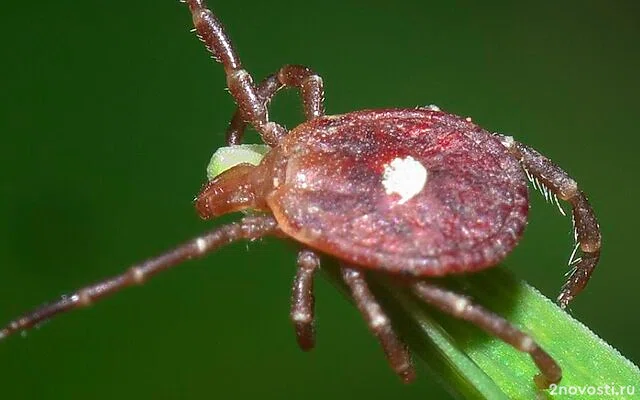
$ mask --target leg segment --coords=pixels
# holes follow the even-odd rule
[[[562,373],[560,368],[553,358],[547,353],[529,336],[519,330],[501,317],[473,303],[466,297],[433,284],[425,282],[413,283],[413,290],[420,298],[442,311],[453,316],[469,321],[488,333],[504,341],[519,350],[529,354],[538,368],[542,372],[534,378],[536,385],[543,389],[549,387],[549,385],[560,381]]]
[[[274,145],[286,134],[286,130],[276,123],[268,121],[266,108],[263,101],[259,98],[250,75],[243,67],[237,54],[222,25],[215,15],[208,9],[204,0],[183,0],[188,4],[198,36],[204,43],[215,59],[223,65],[227,79],[227,85],[239,108],[245,121],[251,123],[260,134],[264,142],[270,145]]]
[[[320,76],[315,73],[312,69],[301,65],[285,65],[275,74],[269,76],[257,86],[256,92],[266,108],[277,91],[284,87],[292,87],[300,89],[305,117],[308,120],[324,115],[324,99],[323,82]],[[227,145],[235,145],[241,143],[246,125],[241,110],[237,110],[232,119],[226,134],[227,141]]]
[[[241,144],[245,129],[247,124],[243,116],[243,112],[239,109],[234,113],[226,132],[226,142],[227,146],[237,145]],[[274,96],[276,92],[284,86],[279,81],[276,74],[273,74],[264,79],[256,88],[256,92],[258,96],[263,102],[266,109],[270,99]]]
[[[290,316],[295,328],[296,336],[300,348],[305,351],[311,350],[315,344],[314,313],[314,305],[315,301],[313,291],[313,283],[314,275],[320,265],[320,258],[316,253],[308,249],[303,249],[298,252],[297,264],[298,266],[292,289],[292,302]]]
[[[416,375],[411,361],[411,357],[405,345],[396,335],[392,327],[389,319],[385,314],[370,290],[362,272],[357,269],[342,265],[341,270],[343,279],[349,287],[355,303],[373,334],[377,337],[382,346],[388,360],[392,368],[400,377],[405,383],[412,381]]]
[[[278,223],[271,217],[261,216],[259,217],[245,217],[241,221],[219,227],[201,236],[187,242],[154,258],[132,266],[123,273],[78,290],[69,296],[65,296],[55,302],[40,307],[16,319],[0,330],[0,340],[14,333],[28,329],[57,315],[74,309],[88,306],[97,301],[126,287],[142,284],[149,278],[158,273],[178,265],[187,260],[202,256],[211,252],[224,245],[243,239],[255,239],[276,231]]]
[[[502,142],[521,163],[530,175],[559,198],[571,204],[575,232],[576,248],[581,250],[582,256],[574,259],[572,254],[570,262],[572,269],[567,280],[562,289],[557,300],[561,307],[565,308],[571,300],[583,290],[598,262],[600,256],[601,240],[601,235],[598,223],[594,213],[585,195],[578,187],[577,183],[564,171],[550,160],[533,149],[506,136],[498,135]]]
[[[324,115],[324,95],[323,82],[322,78],[311,69],[301,65],[285,65],[279,71],[277,75],[280,82],[287,87],[294,87],[300,89],[303,102],[303,107],[306,119],[310,120],[318,117]]]

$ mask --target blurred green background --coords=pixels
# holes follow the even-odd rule
[[[4,320],[76,287],[122,270],[126,265],[152,255],[213,226],[198,219],[190,202],[203,182],[205,167],[213,150],[223,143],[223,132],[234,108],[219,65],[214,64],[192,33],[187,7],[175,1],[86,2],[64,1],[4,2],[0,9],[1,77],[0,240],[0,320]],[[451,112],[470,117],[488,129],[512,134],[557,161],[578,180],[589,197],[601,222],[604,244],[601,264],[585,293],[572,306],[573,314],[635,362],[640,361],[637,241],[638,213],[638,117],[640,113],[640,9],[638,2],[436,2],[327,0],[322,2],[209,2],[226,25],[248,70],[259,80],[285,63],[310,64],[325,78],[328,113],[342,113],[362,108],[409,107],[434,103]],[[391,373],[376,342],[353,307],[322,279],[317,282],[318,344],[309,355],[298,350],[288,318],[289,294],[296,256],[292,247],[273,239],[253,243],[235,245],[158,277],[142,288],[129,290],[88,310],[69,314],[25,335],[0,343],[0,388],[3,398],[41,399],[295,398],[450,398],[418,364],[419,380],[406,387]],[[529,227],[522,243],[507,260],[507,266],[551,297],[557,296],[573,241],[569,221],[534,193]],[[292,127],[302,119],[297,95],[288,91],[273,103],[272,118]]]

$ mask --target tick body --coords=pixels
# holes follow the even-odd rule
[[[413,276],[434,276],[473,271],[495,265],[514,247],[524,229],[528,210],[527,181],[521,166],[499,139],[466,119],[428,108],[362,111],[343,115],[316,118],[295,128],[270,152],[261,165],[254,167],[241,166],[246,182],[238,182],[239,175],[233,173],[211,182],[198,198],[197,205],[204,218],[227,212],[225,201],[220,199],[220,186],[247,187],[253,193],[244,207],[261,209],[272,213],[285,234],[308,246],[360,266]],[[236,180],[230,184],[222,182],[227,179]]]
[[[206,7],[204,0],[187,0],[198,36],[225,70],[227,86],[238,107],[226,134],[228,146],[241,144],[246,126],[251,125],[271,148],[258,165],[238,164],[207,182],[196,200],[196,208],[203,219],[246,209],[263,211],[216,228],[165,253],[130,267],[123,273],[77,290],[68,296],[19,317],[0,330],[0,339],[31,327],[62,312],[84,307],[126,287],[141,284],[152,276],[192,258],[200,257],[232,242],[276,235],[300,243],[290,314],[299,346],[306,351],[314,347],[315,339],[313,281],[322,254],[334,257],[340,262],[342,277],[372,333],[377,337],[393,370],[407,383],[415,377],[410,355],[367,285],[367,274],[370,269],[405,278],[399,283],[437,309],[474,324],[531,356],[541,373],[534,380],[541,389],[561,380],[560,366],[532,338],[497,315],[457,293],[440,286],[436,277],[472,272],[498,264],[517,244],[527,223],[528,203],[527,178],[559,205],[559,198],[571,205],[576,244],[570,260],[571,271],[557,300],[563,308],[585,287],[599,259],[601,238],[594,212],[576,182],[557,165],[533,149],[508,136],[488,132],[470,121],[430,106],[406,109],[368,110],[330,116],[324,114],[323,79],[310,68],[299,65],[286,65],[257,84],[243,66],[219,19]],[[282,88],[299,89],[307,121],[290,131],[268,118],[268,102]]]

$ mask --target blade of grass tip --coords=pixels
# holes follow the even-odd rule
[[[258,165],[270,148],[269,146],[256,144],[243,144],[226,147],[222,147],[217,149],[212,156],[206,170],[208,180],[212,180],[212,179],[233,166],[243,163],[248,163],[254,165]]]
[[[625,399],[633,398],[635,393],[640,393],[640,370],[611,346],[533,287],[514,277],[506,268],[497,268],[476,274],[448,279],[446,286],[469,295],[480,304],[503,316],[512,323],[528,332],[536,341],[558,361],[563,371],[563,378],[560,383],[541,394],[530,384],[523,384],[538,372],[528,356],[515,350],[501,341],[487,336],[474,327],[464,326],[458,321],[439,315],[435,317],[457,340],[471,358],[513,399],[545,398],[550,399],[574,399],[581,396],[587,397]]]
[[[554,399],[599,398],[632,399],[640,390],[640,370],[611,346],[527,283],[517,279],[505,268],[499,267],[484,272],[440,280],[445,287],[467,294],[480,304],[502,316],[531,335],[538,343],[556,359],[563,369],[563,380],[545,391],[540,391],[533,382],[533,377],[539,372],[527,354],[518,351],[502,341],[490,336],[466,322],[439,313],[407,293],[405,289],[379,274],[372,274],[373,286],[395,325],[415,353],[430,365],[430,369],[444,385],[465,398]],[[435,349],[448,360],[443,360],[428,352]],[[420,341],[434,341],[433,346],[424,346]],[[412,320],[420,329],[410,329]],[[466,356],[474,363],[463,362]],[[413,337],[416,333],[423,338]]]

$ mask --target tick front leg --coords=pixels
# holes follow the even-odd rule
[[[74,309],[86,307],[101,299],[117,292],[127,287],[141,284],[154,275],[178,265],[187,260],[203,256],[227,244],[243,239],[255,239],[277,231],[277,223],[272,217],[260,216],[258,217],[245,217],[241,221],[221,226],[160,255],[130,267],[123,273],[83,288],[50,304],[39,307],[10,322],[7,326],[0,330],[0,341],[13,333],[28,329],[57,315]]]
[[[341,269],[342,278],[348,286],[355,303],[357,307],[363,316],[370,330],[378,339],[382,346],[391,367],[402,380],[406,383],[411,382],[415,377],[415,372],[411,361],[411,357],[406,346],[398,337],[392,327],[389,319],[382,309],[369,288],[363,274],[360,270],[342,264]]]
[[[303,249],[298,252],[297,263],[297,270],[293,285],[290,318],[294,324],[297,341],[301,349],[305,351],[311,350],[315,346],[314,309],[315,300],[313,291],[314,281],[314,276],[320,265],[320,258],[316,253],[308,249]]]
[[[268,112],[268,105],[271,100],[280,89],[284,87],[299,88],[302,99],[303,107],[306,119],[310,120],[318,117],[324,115],[324,91],[322,78],[318,75],[310,68],[300,65],[285,65],[275,74],[269,76],[265,79],[257,86],[256,90],[259,97],[263,102]],[[241,143],[246,127],[246,123],[243,117],[241,110],[237,110],[232,119],[226,134],[227,145],[236,145]]]
[[[488,333],[504,341],[519,350],[529,354],[541,373],[535,377],[534,381],[539,388],[543,389],[548,388],[551,384],[559,382],[562,376],[561,369],[554,359],[547,353],[529,336],[522,332],[500,316],[489,311],[473,303],[466,297],[433,284],[425,282],[413,283],[413,290],[421,299],[442,311],[455,317],[469,321]]]
[[[214,59],[223,65],[226,76],[228,89],[234,98],[245,120],[251,123],[260,134],[265,143],[274,146],[286,133],[286,129],[274,122],[268,121],[267,111],[263,100],[259,97],[250,74],[244,69],[236,52],[221,23],[212,11],[208,9],[204,0],[184,0],[188,5],[192,15],[194,25],[199,38],[204,42],[207,48],[213,55]]]
[[[521,162],[528,174],[562,200],[569,202],[572,207],[572,215],[574,223],[576,247],[569,262],[572,268],[557,300],[560,306],[564,308],[584,289],[599,260],[601,245],[601,232],[595,214],[584,193],[578,188],[578,184],[563,170],[549,159],[530,147],[518,142],[507,136],[498,135],[502,142]],[[582,253],[580,257],[574,258],[575,252],[578,248]]]

